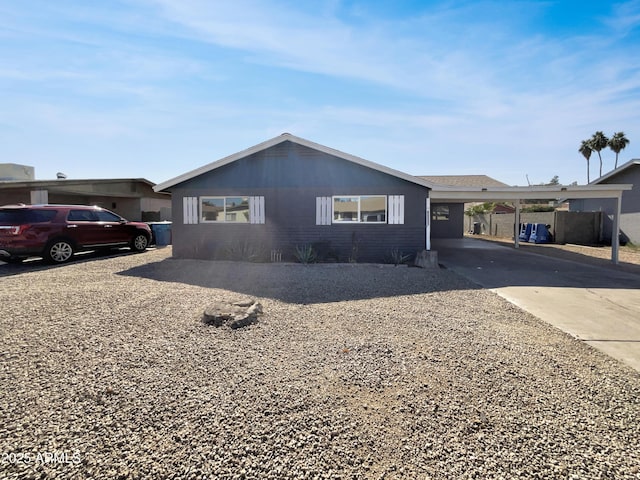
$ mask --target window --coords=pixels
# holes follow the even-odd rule
[[[436,221],[441,220],[449,220],[449,206],[444,206],[440,205],[438,206],[434,206],[432,212],[432,220]]]
[[[331,225],[335,223],[351,223],[404,224],[404,195],[368,195],[366,196],[336,196],[316,197],[316,225]]]
[[[46,210],[9,209],[5,210],[0,210],[0,224],[5,225],[15,225],[35,223],[41,223],[50,222],[56,216],[57,212],[56,210]]]
[[[201,197],[201,222],[218,222],[241,223],[250,223],[249,212],[249,197]]]
[[[76,222],[77,221],[97,221],[97,217],[93,211],[87,210],[70,210],[68,217],[68,221]]]
[[[185,224],[210,223],[224,223],[265,224],[265,197],[261,196],[241,196],[215,197],[200,197],[200,214],[198,217],[198,197],[183,197],[184,216],[183,220]]]
[[[333,223],[386,223],[387,219],[387,197],[379,195],[375,196],[333,196]]]
[[[123,219],[117,215],[111,212],[102,210],[104,211],[98,211],[96,212],[98,219],[98,221],[105,222],[119,222]]]

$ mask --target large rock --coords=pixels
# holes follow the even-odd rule
[[[244,300],[232,303],[226,302],[219,302],[211,305],[206,308],[203,315],[204,322],[217,327],[226,326],[232,329],[242,328],[257,322],[259,315],[263,312],[261,304],[253,300]]]

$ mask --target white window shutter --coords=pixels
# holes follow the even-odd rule
[[[332,197],[316,197],[316,225],[331,225],[332,221]]]
[[[255,224],[265,224],[265,200],[264,196],[250,196],[249,199],[250,223]]]
[[[183,197],[183,224],[198,224],[198,197]]]
[[[404,195],[389,195],[388,198],[388,224],[404,224]]]

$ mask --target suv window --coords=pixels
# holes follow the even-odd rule
[[[46,209],[20,210],[8,209],[6,210],[0,210],[0,224],[11,225],[17,225],[49,222],[56,216],[57,212],[56,210]]]
[[[99,221],[108,222],[119,222],[123,219],[122,218],[115,214],[111,212],[107,211],[98,211],[94,213],[96,213]]]
[[[82,210],[76,209],[74,210],[70,210],[67,217],[69,221],[97,221],[97,217],[93,211],[89,210]]]

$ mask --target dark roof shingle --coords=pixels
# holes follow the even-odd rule
[[[426,176],[418,176],[418,178],[422,179],[435,184],[447,186],[462,187],[505,187],[509,185],[492,178],[486,175],[428,175]]]

